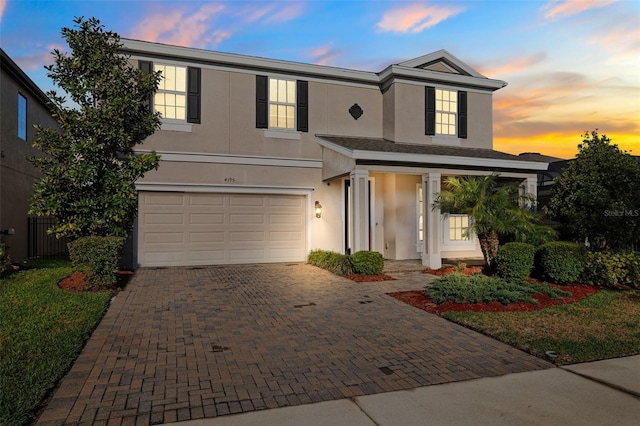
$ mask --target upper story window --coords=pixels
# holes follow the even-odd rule
[[[18,111],[17,118],[18,116],[17,129],[17,133],[19,138],[25,141],[27,140],[27,101],[26,97],[19,93],[18,94]]]
[[[465,139],[468,137],[467,124],[467,91],[460,91],[443,89],[430,86],[425,86],[425,135],[430,136],[456,136],[460,139]]]
[[[291,80],[263,75],[256,75],[256,128],[265,129],[266,137],[275,137],[289,139],[299,139],[299,134],[291,131],[304,132],[309,132],[308,82],[304,80]]]
[[[273,78],[269,78],[269,128],[284,129],[294,130],[296,126],[295,121],[296,97],[296,81]]]
[[[458,108],[457,103],[457,92],[449,90],[436,89],[435,94],[435,100],[436,106],[435,133],[442,135],[457,135],[457,130],[456,121]]]
[[[187,68],[178,66],[168,65],[154,64],[154,71],[162,71],[162,78],[154,98],[154,110],[160,112],[163,118],[186,121],[187,107]]]

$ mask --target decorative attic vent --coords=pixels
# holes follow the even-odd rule
[[[349,110],[349,112],[354,119],[356,120],[360,118],[363,114],[364,111],[362,109],[356,102]]]

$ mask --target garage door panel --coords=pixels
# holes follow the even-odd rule
[[[144,215],[144,223],[147,225],[156,225],[179,224],[184,224],[184,215],[181,213],[148,213]]]
[[[241,207],[265,207],[265,201],[264,197],[258,197],[251,195],[229,195],[229,205],[232,207],[236,206]]]
[[[223,195],[201,194],[190,194],[189,199],[189,204],[194,207],[202,207],[217,206],[221,207],[224,206],[225,196]]]
[[[178,243],[180,244],[184,243],[184,233],[180,232],[148,232],[144,234],[144,242],[148,244],[174,244]]]
[[[229,223],[233,225],[234,224],[257,224],[262,225],[266,222],[263,214],[251,214],[238,213],[234,214],[229,214]]]
[[[234,263],[248,263],[304,261],[306,253],[306,198],[302,196],[279,195],[186,193],[182,194],[158,193],[141,193],[140,211],[138,225],[138,258],[141,266],[208,265]]]
[[[221,231],[222,232],[195,232],[191,231],[193,232],[189,232],[189,242],[194,243],[225,243],[225,232]]]
[[[246,232],[244,231],[237,231],[233,232],[229,232],[229,242],[247,242],[252,243],[250,242],[263,243],[265,240],[265,236],[263,231]]]
[[[216,225],[214,224],[220,225],[224,224],[225,220],[223,213],[190,213],[189,216],[189,223],[194,225],[203,224],[211,224]]]
[[[146,194],[143,198],[143,204],[150,206],[184,206],[184,194]]]

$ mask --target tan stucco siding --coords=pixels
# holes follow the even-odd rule
[[[467,95],[468,97],[468,139],[461,139],[461,146],[465,147],[491,149],[493,148],[492,94],[488,93],[481,93],[469,91]]]
[[[1,121],[0,132],[0,181],[0,230],[13,228],[15,232],[14,236],[1,238],[10,246],[10,254],[13,260],[18,261],[24,260],[27,256],[27,219],[29,207],[29,198],[33,191],[33,185],[38,174],[37,170],[27,161],[27,157],[42,155],[40,151],[32,147],[35,137],[34,124],[39,124],[44,127],[57,128],[57,124],[48,111],[30,91],[22,86],[7,73],[3,70],[0,80]],[[27,141],[18,138],[18,93],[22,94],[27,100]]]

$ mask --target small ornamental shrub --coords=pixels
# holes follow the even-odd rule
[[[563,242],[559,241],[545,244],[539,247],[536,253],[536,268],[541,278],[555,283],[562,284],[579,280],[584,269],[587,256],[587,249],[583,245],[569,242]]]
[[[555,298],[571,295],[569,293],[552,287],[547,284],[532,284],[525,281],[515,282],[508,282],[501,279],[478,274],[469,276],[455,272],[439,278],[434,281],[425,289],[424,294],[432,299],[434,303],[439,304],[446,302],[463,303],[499,302],[505,304],[522,302],[527,303],[538,303],[531,295],[538,294],[545,294]]]
[[[113,237],[89,236],[87,237],[82,237],[68,244],[70,256],[73,268],[77,271],[87,272],[86,279],[89,285],[93,287],[100,288],[108,287],[116,283],[116,273],[118,269],[119,262],[124,245],[125,239],[121,237]]]
[[[534,263],[535,247],[530,244],[518,242],[511,242],[499,247],[496,259],[496,274],[507,281],[521,281],[527,278],[533,268]]]
[[[353,273],[353,266],[349,256],[330,251],[320,250],[312,250],[309,254],[308,259],[308,263],[327,270],[337,275],[345,276]]]
[[[4,273],[7,269],[8,263],[8,258],[6,254],[5,244],[0,244],[0,274]]]
[[[351,256],[351,261],[353,265],[353,269],[355,273],[363,275],[377,275],[382,274],[384,266],[384,259],[381,253],[371,251],[359,251]]]
[[[582,276],[583,282],[591,284],[605,286],[614,286],[622,284],[627,285],[633,288],[640,288],[640,253],[636,252],[596,252],[592,253],[588,253],[584,271]]]

